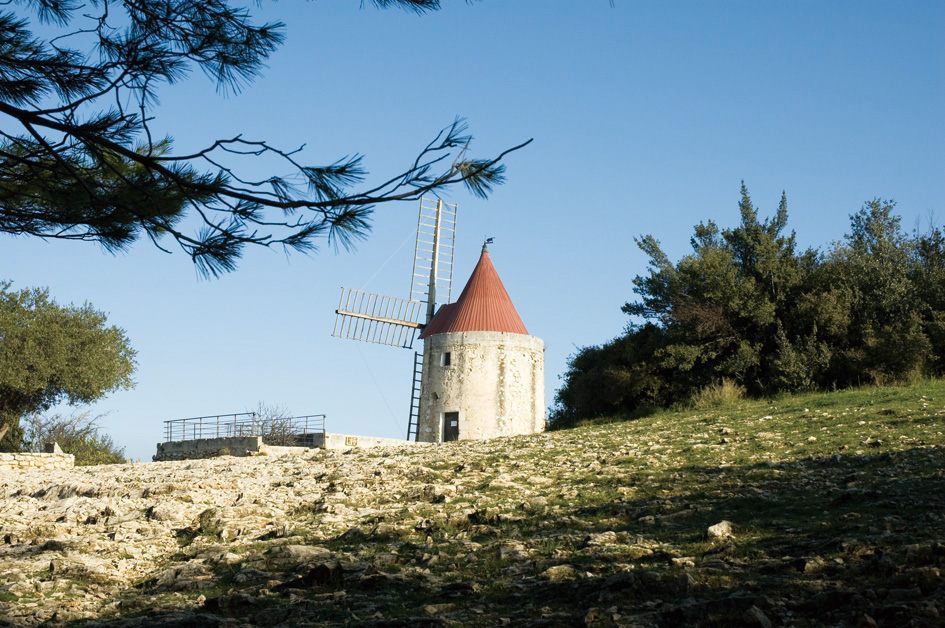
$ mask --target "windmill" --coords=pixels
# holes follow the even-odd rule
[[[443,303],[451,302],[452,280],[458,206],[436,198],[420,197],[410,291],[407,299],[356,289],[342,288],[333,329],[332,336],[408,349],[412,349],[418,331],[428,324],[436,312],[437,298],[447,297]],[[414,351],[411,401],[408,421],[407,440],[416,439],[419,424],[423,357],[421,352]]]

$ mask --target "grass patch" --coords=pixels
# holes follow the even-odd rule
[[[745,397],[746,391],[744,387],[728,379],[724,379],[719,382],[704,387],[697,392],[690,400],[690,407],[700,410],[726,405],[739,401]]]
[[[727,392],[707,393],[705,405],[657,412],[628,421],[610,419],[548,434],[414,449],[397,461],[379,466],[377,453],[344,455],[306,480],[303,469],[278,486],[287,496],[298,486],[300,498],[278,518],[279,529],[293,530],[292,544],[319,545],[343,569],[343,594],[314,580],[307,588],[280,586],[311,575],[312,564],[267,560],[281,533],[263,542],[256,533],[227,544],[215,512],[205,509],[181,539],[192,546],[169,557],[171,565],[213,560],[224,549],[239,560],[214,564],[206,612],[251,623],[401,625],[443,622],[461,625],[761,625],[760,612],[775,625],[934,625],[945,613],[945,381],[919,381],[907,385],[752,400]],[[169,621],[167,613],[193,605],[193,597],[175,598],[144,587],[123,594],[133,612]],[[710,538],[707,528],[724,520],[732,523],[732,537]]]

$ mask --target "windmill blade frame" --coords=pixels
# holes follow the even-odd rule
[[[446,295],[445,303],[451,302],[451,294],[454,260],[458,204],[445,202],[441,199],[425,196],[420,199],[410,291],[410,299],[429,304],[431,300],[435,303],[439,295]],[[428,319],[433,317],[431,312]]]
[[[355,289],[342,288],[333,329],[331,336],[402,348],[412,348],[418,330],[424,326],[422,319],[425,312],[425,304],[418,301],[396,297]]]

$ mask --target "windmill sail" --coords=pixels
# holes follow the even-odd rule
[[[425,306],[422,302],[353,289],[342,288],[332,336],[397,347],[412,348],[417,331],[423,326],[423,318],[426,312]]]
[[[410,294],[410,299],[430,303],[432,293],[433,301],[447,303],[451,301],[451,291],[456,231],[456,222],[458,206],[435,198],[422,197],[420,203]]]
[[[409,298],[400,298],[359,290],[342,288],[332,336],[403,348],[412,348],[419,331],[433,318],[437,303],[450,303],[458,206],[435,198],[421,196]],[[423,355],[415,351],[408,430],[408,440],[417,438],[421,398]]]

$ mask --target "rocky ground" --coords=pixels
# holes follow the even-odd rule
[[[0,474],[0,623],[110,626],[379,625],[874,626],[941,626],[945,615],[945,383],[933,382],[905,388],[879,389],[737,404],[707,411],[664,413],[631,422],[591,426],[531,437],[346,452],[314,451],[304,456],[233,458]]]

